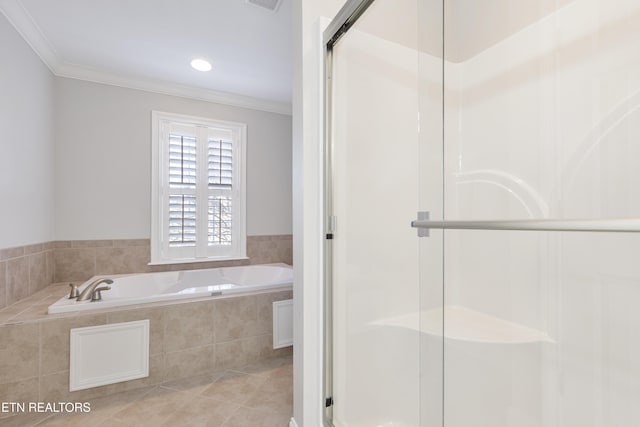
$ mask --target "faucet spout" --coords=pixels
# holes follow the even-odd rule
[[[80,294],[77,298],[77,301],[82,301],[91,300],[97,287],[103,283],[110,284],[114,283],[112,279],[105,278],[101,278],[94,281],[87,286]]]

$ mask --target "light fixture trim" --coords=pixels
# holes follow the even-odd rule
[[[203,59],[197,58],[192,60],[190,64],[193,69],[204,72],[209,71],[213,68],[212,67],[211,63]]]

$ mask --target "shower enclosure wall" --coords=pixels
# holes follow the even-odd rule
[[[640,212],[640,4],[635,0],[494,0],[487,2],[460,0],[349,0],[325,34],[327,54],[326,258],[327,314],[326,424],[338,426],[557,427],[626,427],[640,424]]]

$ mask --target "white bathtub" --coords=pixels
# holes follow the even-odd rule
[[[179,299],[221,295],[284,287],[292,288],[293,272],[292,267],[286,264],[267,264],[236,267],[228,267],[209,269],[151,273],[117,276],[96,276],[87,281],[79,288],[80,292],[90,283],[99,278],[112,278],[111,290],[102,292],[102,301],[85,301],[79,302],[66,296],[57,301],[48,307],[48,314],[89,310]]]

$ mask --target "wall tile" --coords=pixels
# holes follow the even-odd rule
[[[55,261],[54,254],[53,250],[48,250],[46,253],[46,269],[47,280],[46,280],[48,284],[51,284],[55,282]]]
[[[241,297],[223,298],[215,300],[214,319],[214,324],[216,325],[215,338],[216,343],[234,340],[235,339],[257,335],[259,328],[258,323],[257,300],[256,296]]]
[[[54,374],[44,375],[40,377],[39,396],[39,400],[47,402],[66,401],[69,395],[69,370],[66,371],[58,372]]]
[[[96,248],[96,274],[101,275],[133,273],[141,273],[147,271],[147,265],[150,260],[150,249],[146,246],[130,246],[132,247],[110,248]]]
[[[14,247],[16,248],[12,248],[0,249],[0,261],[24,256],[24,247]]]
[[[234,367],[239,367],[250,363],[247,354],[243,353],[241,340],[236,340],[215,344],[215,352],[214,369],[218,370],[222,369],[226,369]]]
[[[258,315],[257,322],[259,334],[265,334],[272,333],[273,327],[273,302],[278,301],[288,300],[292,298],[292,291],[285,291],[281,292],[260,294],[256,296],[257,300],[257,307]]]
[[[254,362],[261,359],[266,358],[278,357],[279,355],[277,351],[273,349],[273,341],[272,334],[265,334],[267,335],[262,335],[249,339],[243,340],[243,351],[249,355],[249,362]]]
[[[43,375],[68,370],[69,366],[70,329],[81,327],[101,325],[106,323],[107,319],[107,314],[80,316],[41,322],[41,349],[42,353],[41,368]]]
[[[157,308],[137,309],[108,313],[108,323],[120,323],[148,319],[150,322],[150,340],[149,349],[150,355],[160,354],[163,350],[164,346],[164,334],[166,313],[168,309],[165,307],[159,307]]]
[[[163,355],[150,356],[150,373],[149,377],[87,389],[71,392],[69,390],[69,372],[68,370],[42,376],[40,379],[39,400],[52,402],[61,401],[83,401],[110,395],[121,392],[133,390],[163,383],[164,367]]]
[[[288,264],[292,263],[292,235],[277,236],[249,236],[247,239],[247,253],[251,260],[251,264],[259,264],[283,262]]]
[[[70,249],[56,249],[54,253],[55,269],[55,282],[72,281],[85,281],[95,275],[95,248],[72,248]]]
[[[9,325],[0,327],[0,383],[13,382],[17,380],[24,379],[39,375],[39,332],[37,323]]]
[[[5,308],[8,304],[8,298],[7,296],[8,292],[6,280],[6,262],[0,262],[0,308]]]
[[[148,267],[147,271],[152,272],[172,271],[189,270],[202,269],[217,268],[229,266],[249,265],[249,260],[235,260],[231,261],[218,261],[194,263],[174,264],[157,265],[149,266]]]
[[[257,336],[216,344],[215,353],[216,353],[215,368],[220,369],[237,368],[264,359],[288,356],[292,354],[292,347],[274,350],[272,346],[273,342],[272,334],[266,334]]]
[[[113,240],[113,247],[120,247],[141,246],[150,246],[150,239],[124,239],[122,240]]]
[[[182,350],[192,347],[208,345],[213,343],[214,331],[214,306],[213,301],[207,301],[203,302],[190,303],[171,305],[166,308],[166,317],[164,346],[166,352]]]
[[[52,249],[60,249],[71,248],[72,246],[72,241],[55,241],[53,242],[52,243]]]
[[[29,264],[27,256],[8,260],[6,264],[7,268],[6,285],[8,290],[7,297],[7,304],[9,305],[13,303],[29,296]]]
[[[33,294],[51,283],[47,279],[47,268],[46,253],[41,252],[39,253],[28,256],[29,268],[29,294]]]
[[[33,402],[38,401],[39,378],[35,375],[34,377],[17,381],[0,384],[0,402]],[[0,413],[0,417],[7,414]]]
[[[213,344],[208,346],[191,348],[186,350],[174,352],[166,353],[165,358],[165,381],[169,381],[173,380],[210,372],[213,370],[215,357],[214,348]]]
[[[40,243],[38,244],[34,244],[26,246],[24,246],[24,253],[25,255],[29,255],[37,253],[42,252],[45,250],[45,243]]]
[[[157,354],[149,357],[149,376],[144,378],[133,380],[102,386],[87,390],[92,396],[106,396],[121,392],[135,390],[143,387],[147,387],[159,384],[164,382],[165,369],[164,366],[164,355],[160,354]],[[73,391],[72,396],[78,392],[74,392]]]
[[[75,240],[71,242],[71,248],[90,248],[109,247],[113,247],[113,240]]]

